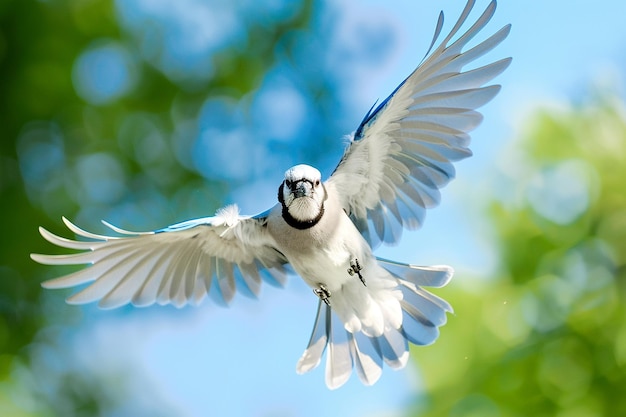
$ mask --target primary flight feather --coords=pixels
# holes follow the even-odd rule
[[[454,273],[449,266],[415,266],[377,258],[371,250],[380,242],[393,243],[399,239],[403,228],[414,229],[422,224],[425,210],[439,203],[439,190],[455,176],[453,162],[471,156],[469,134],[483,119],[476,109],[491,100],[501,88],[496,85],[484,86],[509,66],[510,57],[465,72],[463,67],[495,48],[509,34],[510,24],[470,48],[467,44],[486,26],[497,8],[494,0],[464,34],[459,34],[475,3],[470,0],[448,36],[434,48],[444,23],[441,13],[429,53],[415,71],[385,100],[364,117],[333,174],[325,182],[316,168],[301,164],[288,169],[278,191],[278,204],[257,216],[241,216],[236,206],[221,208],[215,216],[187,221],[152,232],[129,232],[106,223],[119,237],[92,234],[63,219],[70,230],[88,241],[65,239],[40,228],[43,238],[58,246],[83,252],[64,255],[30,255],[35,261],[50,265],[92,265],[75,273],[42,283],[45,288],[65,288],[89,284],[66,301],[77,304],[97,301],[102,308],[114,308],[130,303],[137,306],[171,303],[176,306],[199,303],[212,290],[227,304],[239,289],[257,295],[263,280],[282,285],[290,269],[299,275],[320,300],[309,344],[297,364],[297,373],[307,372],[318,366],[326,352],[326,385],[335,389],[346,382],[354,369],[363,383],[371,385],[381,376],[383,364],[398,369],[407,365],[409,343],[421,345],[433,343],[452,308],[448,303],[423,288],[446,286]]]

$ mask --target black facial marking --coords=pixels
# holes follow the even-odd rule
[[[288,225],[299,230],[305,230],[310,228],[316,225],[321,219],[324,213],[324,205],[320,206],[320,211],[314,219],[306,221],[297,220],[290,214],[287,207],[282,202],[282,216]]]
[[[292,193],[296,191],[301,183],[306,183],[310,184],[312,188],[315,188],[313,183],[310,180],[306,179],[300,179],[302,180],[293,181],[285,180],[285,185],[290,189]]]
[[[278,193],[278,200],[281,204],[283,207],[283,211],[285,210],[285,206],[283,194],[284,182],[279,186]]]
[[[305,221],[297,220],[289,213],[288,208],[285,203],[283,194],[285,185],[290,188],[297,186],[298,182],[285,179],[278,189],[278,200],[281,204],[282,208],[282,216],[288,225],[299,230],[305,230],[314,226],[320,221],[324,213],[324,205],[321,206],[318,215],[314,219]],[[326,190],[324,189],[325,194],[324,201],[325,201],[327,197]],[[320,182],[317,180],[314,185],[318,186]],[[311,182],[307,180],[301,180],[304,181]]]

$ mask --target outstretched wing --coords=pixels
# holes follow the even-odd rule
[[[273,238],[266,231],[267,216],[246,217],[239,215],[236,206],[230,206],[219,211],[216,216],[184,222],[154,232],[129,232],[104,223],[123,238],[92,234],[79,228],[64,218],[66,226],[76,234],[92,241],[78,241],[61,238],[40,227],[40,232],[45,239],[58,246],[87,252],[64,255],[49,255],[31,254],[32,259],[40,263],[50,265],[74,265],[91,264],[91,266],[69,275],[47,281],[42,284],[45,288],[67,288],[92,283],[67,299],[68,303],[77,304],[99,301],[99,307],[114,308],[130,303],[137,306],[146,306],[154,303],[165,304],[170,303],[179,307],[189,303],[197,304],[213,288],[212,294],[227,303],[232,299],[237,288],[257,296],[262,278],[282,285],[286,276],[284,256],[274,248]]]
[[[472,38],[485,27],[495,12],[496,0],[492,2],[474,24],[456,40],[452,40],[465,22],[475,2],[470,0],[449,35],[430,53],[410,76],[401,83],[393,93],[374,110],[368,113],[356,131],[352,140],[341,161],[329,181],[335,185],[342,199],[343,207],[369,241],[374,245],[380,241],[392,243],[398,240],[404,227],[415,230],[422,224],[426,209],[435,206],[440,200],[439,189],[448,183],[456,174],[452,162],[471,156],[468,133],[482,121],[482,115],[475,110],[493,98],[500,89],[499,85],[483,86],[507,68],[512,59],[508,58],[471,70],[462,71],[463,67],[491,50],[506,38],[510,30],[510,25],[505,26],[487,39],[470,49],[463,51]],[[440,15],[431,48],[439,36],[443,23],[443,14]],[[369,231],[371,225],[376,234]]]

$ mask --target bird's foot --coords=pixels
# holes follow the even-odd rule
[[[350,261],[350,268],[347,270],[350,276],[357,274],[358,277],[365,287],[366,285],[365,281],[361,273],[362,269],[362,267],[359,262],[356,258]]]
[[[313,291],[327,306],[330,306],[329,297],[330,299],[331,294],[330,292],[324,284],[319,284],[319,288],[314,288]]]

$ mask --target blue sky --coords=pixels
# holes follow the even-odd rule
[[[304,377],[295,374],[295,365],[308,340],[317,302],[307,287],[294,276],[283,290],[265,286],[259,301],[238,296],[230,308],[224,309],[207,302],[195,309],[154,308],[139,310],[125,309],[120,312],[99,311],[94,307],[85,307],[81,327],[64,341],[72,350],[77,365],[89,369],[131,370],[130,392],[138,402],[149,404],[154,396],[167,403],[179,416],[317,416],[321,415],[364,416],[395,416],[411,401],[424,376],[412,368],[397,372],[387,369],[375,387],[363,387],[355,376],[336,392],[325,388],[323,366]],[[482,203],[473,196],[487,191],[504,168],[501,155],[521,130],[524,117],[538,107],[560,107],[585,95],[591,85],[611,86],[621,92],[626,70],[626,29],[622,20],[626,13],[626,2],[619,0],[589,2],[583,1],[522,2],[502,0],[488,29],[489,35],[507,23],[514,24],[510,37],[488,57],[494,59],[513,56],[513,65],[496,81],[504,86],[500,95],[483,109],[485,121],[473,134],[474,157],[458,164],[457,179],[443,191],[442,205],[429,213],[424,227],[418,232],[408,233],[398,247],[380,249],[379,256],[420,264],[450,264],[458,271],[451,285],[471,285],[471,276],[488,276],[497,260],[480,213]],[[446,31],[464,7],[464,1],[369,1],[344,0],[327,2],[327,8],[337,16],[338,36],[348,43],[363,28],[384,25],[390,36],[385,60],[378,65],[338,69],[350,74],[341,91],[354,108],[354,128],[375,99],[383,99],[412,71],[427,49],[440,8],[446,13]],[[245,200],[245,192],[234,190],[233,199],[241,204],[244,212],[258,212],[274,204],[276,181],[266,181],[263,187],[269,191],[266,199]],[[220,36],[207,34],[209,42],[198,33],[188,52],[220,47]],[[164,2],[159,0],[143,0],[137,4],[156,13]],[[127,19],[140,19],[137,9],[120,13]],[[474,16],[489,2],[478,0]],[[187,0],[188,7],[200,6],[198,1]],[[194,16],[178,8],[171,12]],[[328,157],[338,161],[340,153]],[[275,5],[277,12],[289,13]],[[278,133],[288,136],[290,129]]]

